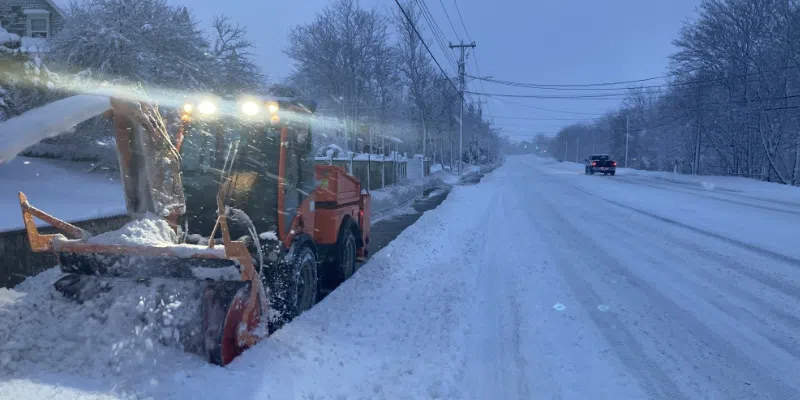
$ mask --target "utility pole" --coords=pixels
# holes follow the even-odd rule
[[[579,161],[579,135],[576,139],[576,163],[580,162]]]
[[[565,138],[565,153],[564,162],[567,162],[568,158],[568,140],[569,139]]]
[[[465,97],[464,99],[465,77],[465,50],[468,48],[476,48],[476,44],[474,41],[469,44],[465,44],[462,42],[456,46],[449,42],[449,48],[459,48],[460,50],[459,72],[460,94],[460,117],[459,140],[459,148],[458,161],[459,159],[458,169],[459,175],[463,175],[463,112]]]
[[[628,168],[628,153],[629,133],[629,116],[626,115],[626,131],[625,152],[625,168]]]

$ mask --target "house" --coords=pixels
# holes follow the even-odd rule
[[[21,46],[23,50],[37,52],[46,50],[47,40],[61,28],[66,17],[65,10],[59,3],[67,0],[0,0],[0,24],[4,30],[21,38]]]

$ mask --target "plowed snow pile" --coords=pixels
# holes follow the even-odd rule
[[[156,293],[156,287],[140,285],[125,286],[132,291],[115,290],[99,295],[94,301],[80,304],[64,298],[52,288],[52,283],[62,274],[56,267],[28,280],[13,290],[0,289],[0,299],[7,299],[8,305],[0,301],[0,340],[0,360],[0,374],[5,378],[24,378],[32,372],[76,374],[100,382],[112,382],[120,394],[135,389],[128,384],[140,384],[149,382],[151,378],[170,373],[171,369],[202,365],[202,361],[161,343],[174,344],[174,331],[161,326],[176,326],[184,315],[196,315],[196,310],[184,310],[179,299],[162,303],[164,297]],[[167,357],[171,359],[171,365],[167,366],[158,361]],[[24,395],[14,398],[30,398]],[[0,398],[5,391],[0,389]]]
[[[201,313],[199,300],[202,286],[190,279],[153,279],[147,284],[137,284],[128,280],[112,284],[109,290],[82,304],[67,299],[53,289],[53,284],[62,274],[58,268],[53,268],[18,285],[14,290],[0,289],[0,372],[7,377],[24,377],[27,371],[36,370],[52,373],[78,373],[82,376],[103,382],[114,382],[115,390],[122,393],[135,388],[129,385],[157,382],[158,378],[179,368],[204,365],[203,360],[179,351],[187,337],[178,335],[185,326],[198,327]],[[90,243],[141,246],[171,246],[189,252],[205,251],[205,246],[175,245],[175,235],[166,222],[153,215],[128,223],[120,229],[89,238]],[[208,277],[224,276],[227,269],[215,268],[221,272]],[[195,272],[205,276],[203,268],[196,268]],[[161,363],[164,358],[170,358],[170,364]],[[234,267],[232,275],[235,279],[238,275]],[[192,340],[200,340],[197,331]]]

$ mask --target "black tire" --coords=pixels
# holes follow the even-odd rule
[[[355,273],[356,267],[356,254],[357,248],[356,239],[353,230],[353,222],[349,222],[344,225],[337,242],[337,248],[336,261],[335,263],[338,283],[343,282],[351,277]]]
[[[315,305],[318,299],[319,287],[316,255],[311,247],[303,246],[298,249],[295,254],[288,256],[284,262],[278,264],[274,275],[270,281],[270,289],[271,305],[274,311],[270,319],[270,331],[273,332],[292,320]]]
[[[595,171],[591,169],[590,170],[590,175],[594,175]]]
[[[610,175],[613,176],[615,175],[615,171],[610,172]]]
[[[585,168],[585,174],[588,175],[589,173],[589,169],[587,168]]]

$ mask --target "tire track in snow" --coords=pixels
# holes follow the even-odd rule
[[[587,191],[580,188],[572,187],[577,190],[594,198],[605,201],[618,207],[630,210],[640,214],[648,216],[666,223],[684,228],[703,235],[727,242],[771,258],[775,260],[791,264],[800,268],[800,259],[766,249],[735,239],[725,236],[700,228],[663,216],[628,205]]]
[[[712,192],[698,187],[693,183],[683,183],[660,177],[655,177],[651,178],[645,177],[641,177],[634,175],[624,175],[623,180],[638,182],[649,182],[653,184],[660,185],[667,187],[675,187],[698,192],[709,195],[721,191],[725,193],[724,196],[726,197],[730,196],[748,200],[754,200],[758,202],[769,203],[777,205],[786,206],[797,210],[794,214],[800,214],[800,203],[754,196],[745,195],[741,191],[722,188],[717,188]]]
[[[664,314],[662,320],[675,322],[659,326],[651,339],[656,344],[659,338],[678,343],[679,348],[685,347],[681,342],[694,343],[698,350],[706,348],[710,351],[687,356],[694,357],[694,361],[706,364],[705,371],[717,370],[725,375],[715,384],[726,393],[723,398],[733,398],[732,392],[744,399],[763,398],[764,393],[779,394],[778,398],[790,398],[798,392],[773,376],[768,376],[770,363],[755,363],[735,345],[720,333],[711,331],[695,314],[680,306],[663,292],[631,272],[624,263],[610,255],[595,239],[561,215],[569,208],[569,200],[575,196],[565,195],[559,196],[559,200],[568,200],[558,204],[548,204],[549,208],[545,214],[561,221],[557,226],[570,227],[571,232],[562,235],[566,238],[578,238],[573,242],[584,253],[594,254],[596,259],[592,266],[605,268],[624,278],[630,289],[641,293],[640,297],[655,306],[648,309],[649,321],[654,322],[658,321],[657,314]],[[621,226],[625,218],[621,218],[608,227],[595,219],[604,213],[594,208],[591,213],[581,207],[577,207],[580,217],[574,219],[589,226],[609,228]],[[648,250],[640,247],[626,248],[626,259],[638,258],[655,266],[662,265],[667,266],[664,261],[656,258],[670,253],[657,253],[658,256],[651,255]],[[560,181],[550,181],[568,189],[582,191]],[[657,344],[657,348],[663,352],[663,344]],[[737,381],[739,387],[730,387],[732,382],[736,386]],[[736,375],[724,372],[729,369]],[[697,393],[703,393],[701,388],[697,388]],[[755,385],[746,381],[756,381]],[[549,191],[551,195],[560,194]],[[643,231],[650,229],[649,224]],[[663,244],[654,248],[663,248]],[[720,368],[724,364],[728,368]],[[708,379],[714,378],[709,374]]]
[[[592,217],[602,219],[601,225],[614,226],[618,237],[637,237],[637,240],[644,241],[655,248],[664,247],[664,243],[673,244],[681,250],[689,250],[695,260],[709,260],[711,265],[719,265],[737,274],[727,280],[713,275],[704,267],[685,269],[680,273],[672,274],[672,279],[682,280],[687,284],[704,286],[699,288],[700,292],[709,290],[708,285],[714,285],[717,292],[726,292],[736,298],[743,299],[763,310],[765,314],[760,314],[740,305],[707,297],[702,298],[732,317],[745,317],[759,321],[762,327],[757,333],[764,337],[769,343],[795,358],[794,362],[800,361],[800,340],[796,337],[797,329],[800,325],[800,318],[780,309],[774,304],[757,297],[738,286],[739,278],[748,278],[786,297],[786,299],[774,299],[781,301],[789,300],[796,304],[800,303],[800,292],[797,285],[792,285],[769,275],[759,270],[752,269],[731,256],[720,253],[716,248],[702,247],[697,243],[680,236],[666,235],[657,236],[643,235],[641,230],[637,230],[618,222],[626,216],[618,211],[616,215],[602,213],[589,215],[583,214],[587,218]],[[668,265],[679,265],[687,260],[670,252],[662,253],[657,257],[647,252],[641,252],[642,257],[648,259],[653,264],[664,262]],[[688,274],[692,274],[700,278],[701,282],[691,282],[684,277]],[[781,322],[783,332],[775,332],[775,322]],[[721,285],[719,281],[729,281],[728,285]]]
[[[474,310],[471,326],[467,336],[472,352],[469,375],[466,382],[472,388],[471,393],[475,399],[501,398],[508,399],[532,399],[527,374],[529,369],[521,345],[521,320],[516,288],[509,274],[514,272],[514,265],[507,265],[502,268],[496,268],[498,239],[508,248],[516,243],[508,244],[507,235],[497,236],[498,221],[506,221],[504,187],[496,187],[491,188],[494,194],[483,222],[474,260],[476,290],[471,310]]]
[[[591,283],[577,271],[574,265],[587,265],[586,260],[580,260],[580,253],[574,251],[573,243],[566,243],[558,239],[571,237],[580,231],[571,226],[560,214],[563,210],[556,208],[536,194],[529,191],[530,197],[537,199],[536,204],[545,207],[528,208],[527,217],[531,226],[539,225],[537,219],[547,216],[555,221],[546,225],[555,228],[545,236],[550,238],[550,253],[557,262],[565,278],[579,301],[586,309],[590,317],[617,356],[641,385],[649,397],[676,399],[685,398],[678,386],[656,360],[652,359],[643,348],[637,337],[628,330],[626,324],[612,312],[598,313],[595,308],[604,302],[602,298],[594,289]],[[597,258],[608,258],[600,249],[592,248],[592,254]],[[557,229],[568,227],[573,231],[566,235]]]
[[[494,276],[507,293],[494,293],[492,298],[500,304],[506,305],[505,309],[517,329],[501,329],[481,333],[496,336],[492,339],[506,346],[497,346],[499,360],[494,360],[501,368],[488,364],[472,370],[473,385],[478,386],[489,380],[479,371],[495,368],[508,375],[507,381],[518,382],[523,390],[515,391],[499,388],[493,392],[487,388],[486,394],[476,398],[537,398],[560,399],[609,398],[647,398],[637,383],[626,373],[626,369],[614,356],[603,351],[608,345],[601,334],[590,321],[585,308],[575,307],[564,313],[551,305],[558,300],[570,305],[578,303],[557,264],[550,258],[547,243],[526,223],[525,210],[531,205],[517,182],[519,178],[517,171],[506,169],[494,173],[505,181],[499,186],[484,189],[502,191],[502,201],[496,206],[493,221],[487,227],[489,239],[482,262],[485,273],[476,279],[485,281],[484,275]]]
[[[661,243],[667,241],[676,245],[683,249],[688,249],[701,258],[711,258],[717,263],[748,277],[789,297],[796,299],[800,299],[799,285],[788,283],[762,271],[746,265],[729,254],[723,254],[716,248],[703,247],[696,242],[684,239],[680,236],[667,235],[659,239]],[[723,240],[723,245],[731,246],[735,249],[741,251],[751,251],[750,247],[740,248],[738,241],[732,243],[735,239]],[[600,218],[611,224],[618,222],[604,213],[590,215],[594,218]],[[618,228],[625,230],[634,236],[638,236],[641,232],[631,230],[628,226],[616,224]],[[569,186],[571,190],[584,194],[588,193],[578,188]],[[692,230],[696,234],[708,236],[708,232],[699,232]],[[784,264],[796,268],[796,263],[789,262]],[[623,206],[619,209],[632,209],[631,206]],[[651,213],[646,213],[645,217],[652,217]],[[680,222],[678,228],[686,228]],[[756,252],[758,256],[765,256],[760,252]],[[626,215],[618,214],[623,217]],[[639,212],[641,210],[633,210]]]
[[[682,187],[678,187],[663,185],[642,180],[631,180],[619,179],[614,181],[616,182],[636,186],[645,186],[661,190],[672,192],[678,192],[700,197],[718,201],[731,204],[739,205],[752,208],[786,214],[796,217],[800,216],[800,209],[796,210],[790,210],[740,201],[722,197],[716,196],[702,189],[697,189]]]

